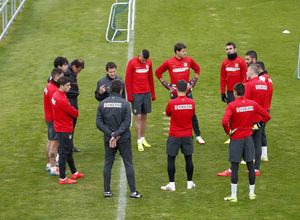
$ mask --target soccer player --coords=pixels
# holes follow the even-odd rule
[[[192,98],[192,90],[195,86],[199,77],[200,73],[200,67],[191,57],[187,56],[186,45],[180,42],[175,44],[174,48],[175,56],[165,61],[161,66],[156,69],[156,75],[164,87],[170,91],[170,98],[177,98],[177,91],[176,86],[179,80],[184,80],[188,82],[187,89],[187,94],[186,92],[187,97]],[[196,114],[193,117],[193,127],[196,137],[197,142],[200,144],[205,144],[205,142],[202,138]],[[163,73],[168,70],[170,78],[171,83],[167,83],[162,77]],[[190,81],[190,69],[192,69],[195,73],[194,77]]]
[[[123,83],[123,81],[117,74],[117,65],[113,62],[108,62],[106,65],[106,75],[97,82],[97,84],[95,92],[95,97],[99,102],[103,100],[109,96],[110,92],[109,90],[110,90],[111,83],[114,79],[118,79],[122,81]],[[125,90],[123,90],[122,95],[122,96],[125,100]]]
[[[104,178],[104,198],[112,197],[112,193],[110,189],[111,171],[115,158],[115,154],[119,151],[124,163],[128,183],[131,191],[130,196],[132,198],[139,198],[143,195],[136,191],[135,184],[135,175],[132,160],[132,155],[131,134],[129,129],[131,121],[131,115],[130,104],[124,99],[121,96],[123,89],[123,82],[117,79],[116,79],[111,82],[110,93],[111,93],[109,97],[100,102],[97,112],[96,123],[98,129],[104,133],[105,157],[104,168],[103,172]]]
[[[253,162],[255,151],[252,137],[253,129],[260,127],[265,123],[270,120],[270,115],[258,104],[255,101],[247,99],[243,96],[245,91],[244,85],[239,83],[234,86],[234,94],[235,100],[227,105],[224,115],[222,119],[222,124],[225,131],[230,137],[229,154],[229,160],[231,163],[231,168],[232,172],[231,179],[231,195],[223,199],[226,201],[237,202],[237,192],[238,174],[239,164],[242,158],[246,161],[248,170],[249,182],[249,199],[252,200],[256,198],[255,191],[255,171]],[[253,118],[256,118],[257,116],[261,117],[261,121],[253,125]]]
[[[258,76],[259,72],[258,68],[256,64],[251,64],[248,66],[247,75],[247,82],[243,85],[245,85],[245,92],[244,94],[245,98],[252,100],[259,104],[260,106],[266,110],[267,96],[268,92],[268,88],[266,83],[260,80],[259,80]],[[255,129],[252,135],[253,140],[255,148],[255,172],[256,176],[260,176],[260,172],[261,152],[261,146],[262,128],[260,127],[256,129]],[[231,176],[232,174],[232,169],[228,169],[216,175],[221,176]],[[258,116],[252,119],[254,124],[260,122],[260,117]]]
[[[237,51],[236,44],[232,42],[228,42],[225,46],[227,57],[222,63],[221,65],[220,76],[220,84],[221,100],[226,103],[230,103],[234,100],[233,91],[233,86],[238,83],[242,83],[245,82],[246,78],[247,65],[246,64],[242,57],[238,56]]]
[[[259,79],[265,82],[267,82],[266,83],[268,87],[268,93],[266,106],[266,110],[270,113],[271,104],[273,92],[273,84],[272,80],[269,75],[265,68],[264,62],[260,61],[255,62],[257,63],[259,70]],[[262,129],[262,152],[261,161],[262,161],[268,162],[269,158],[268,160],[267,143],[267,137],[265,131],[265,126],[263,126]]]
[[[62,75],[57,82],[59,86],[58,90],[54,94],[52,98],[54,122],[54,128],[57,134],[59,143],[59,175],[60,177],[58,183],[61,184],[72,184],[76,183],[76,179],[84,177],[84,174],[77,171],[74,161],[72,153],[73,143],[73,137],[72,139],[73,131],[73,119],[78,117],[78,110],[72,106],[67,98],[66,94],[71,88],[70,80]],[[72,174],[71,179],[66,176],[66,163],[68,163],[70,169]]]
[[[68,77],[71,81],[71,88],[67,94],[67,97],[71,105],[78,109],[78,103],[79,89],[77,81],[78,74],[84,69],[85,65],[84,66],[84,61],[81,59],[76,59],[72,61],[72,62],[68,67],[67,71],[64,74],[64,76]],[[74,126],[72,138],[74,138],[74,134],[75,128],[77,122],[77,118],[73,118],[73,126]],[[73,146],[73,152],[80,152],[80,149],[77,147]]]
[[[151,101],[155,101],[156,98],[155,93],[153,77],[152,65],[152,61],[150,59],[150,54],[147,49],[143,49],[140,54],[129,61],[127,65],[126,71],[125,82],[128,101],[132,103],[133,114],[135,115],[135,121],[137,136],[137,143],[138,151],[144,151],[144,147],[151,147],[151,145],[147,142],[145,138],[145,134],[147,122],[147,116],[151,111]]]
[[[58,143],[56,134],[54,129],[53,120],[53,115],[52,98],[53,94],[57,91],[58,88],[57,81],[62,75],[63,77],[63,72],[62,70],[58,68],[54,68],[51,73],[51,78],[46,86],[44,90],[44,107],[45,119],[48,129],[48,140],[46,148],[47,164],[46,169],[49,173],[49,175],[59,176],[59,172],[56,166],[56,159],[58,148]]]
[[[269,89],[267,83],[260,80],[258,76],[260,72],[256,63],[253,63],[248,66],[247,75],[247,81],[245,84],[245,98],[250,99],[255,101],[262,107],[266,110],[268,110],[268,101]],[[255,147],[255,171],[257,176],[260,176],[260,168],[262,149],[262,132],[263,128],[262,127],[260,128],[255,130],[252,135]],[[260,118],[255,118],[254,122],[259,122]]]
[[[257,55],[256,51],[252,50],[248,51],[247,51],[245,55],[245,60],[247,64],[247,66],[248,66],[253,63],[256,63],[257,61]]]
[[[179,148],[184,155],[186,163],[187,183],[187,189],[192,189],[196,187],[195,183],[193,181],[193,173],[194,167],[192,159],[193,150],[194,150],[192,135],[192,120],[195,113],[195,105],[194,101],[186,96],[187,87],[187,83],[183,80],[179,80],[177,84],[178,97],[170,100],[166,108],[166,115],[171,117],[169,135],[167,142],[166,148],[168,167],[169,184],[161,187],[162,190],[169,191],[176,191],[175,182],[175,160],[179,150]]]

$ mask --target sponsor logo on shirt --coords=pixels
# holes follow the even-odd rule
[[[51,101],[53,105],[56,105],[56,100],[52,97]]]
[[[187,67],[188,65],[189,64],[185,62],[183,63],[184,67]]]
[[[148,73],[149,72],[149,68],[147,64],[146,68],[136,69],[136,73]]]
[[[190,104],[185,104],[183,105],[175,105],[175,110],[183,110],[192,109],[192,105]]]
[[[266,82],[266,78],[263,76],[259,76],[259,79],[262,81]]]
[[[174,68],[173,71],[174,73],[183,72],[187,71],[189,68],[190,67],[184,67],[180,68]]]
[[[122,103],[104,103],[104,108],[122,108]]]
[[[226,67],[225,70],[229,72],[234,72],[240,70],[240,67]]]
[[[245,107],[240,107],[236,108],[236,112],[246,112],[253,111],[254,110],[253,106],[243,106]]]
[[[265,85],[255,85],[256,90],[267,90],[267,86]]]

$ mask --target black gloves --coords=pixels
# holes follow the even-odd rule
[[[221,100],[226,103],[227,103],[227,98],[225,94],[221,94]]]

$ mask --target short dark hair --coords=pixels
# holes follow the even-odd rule
[[[147,60],[150,56],[150,54],[149,50],[145,49],[143,49],[140,54],[141,55],[143,59]]]
[[[71,66],[75,65],[77,69],[78,68],[84,69],[85,65],[84,67],[84,61],[81,59],[76,59],[72,61]]]
[[[58,75],[61,75],[63,72],[63,70],[59,68],[54,68],[51,73],[51,77],[53,78]]]
[[[232,47],[236,48],[236,44],[233,42],[227,42],[225,46],[225,47],[228,46],[234,46]]]
[[[64,76],[63,76],[59,78],[57,82],[57,83],[59,86],[64,85],[65,85],[70,82],[71,82],[69,78]]]
[[[106,71],[108,71],[108,69],[112,69],[113,68],[117,69],[117,65],[113,62],[108,62],[106,65]]]
[[[110,91],[110,93],[120,93],[123,88],[123,82],[121,80],[115,79],[114,79],[111,84]]]
[[[253,58],[257,59],[257,55],[256,51],[252,50],[248,50],[250,51],[247,51],[245,55],[248,56],[250,56],[253,60]]]
[[[238,96],[243,96],[245,91],[245,88],[243,84],[242,83],[238,83],[234,85],[234,92],[235,90]]]
[[[264,72],[265,70],[265,66],[263,62],[261,61],[257,61],[256,63]]]
[[[177,88],[179,92],[186,92],[187,88],[187,84],[186,81],[182,80],[179,80],[177,84]]]
[[[186,45],[184,43],[180,42],[179,42],[175,44],[174,47],[174,51],[176,54],[176,51],[181,51],[181,50],[186,48]]]
[[[259,71],[258,66],[256,63],[252,63],[248,66],[249,67],[247,68],[252,70],[254,74],[259,75]]]
[[[68,61],[66,57],[63,57],[59,56],[55,58],[54,63],[54,67],[57,68],[59,66],[63,66],[64,64],[68,64]]]

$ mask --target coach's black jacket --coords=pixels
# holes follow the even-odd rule
[[[98,81],[97,84],[95,92],[95,98],[100,102],[106,98],[109,97],[110,91],[110,89],[111,83],[114,79],[110,78],[107,73],[103,78]],[[99,88],[103,85],[105,85],[107,91],[102,94],[99,93]],[[123,83],[123,88],[125,88],[123,80],[118,76],[117,76],[114,78],[122,81]],[[123,90],[122,92],[122,96],[125,100],[125,90]]]
[[[131,111],[129,102],[122,98],[120,94],[112,93],[109,97],[100,102],[98,107],[96,119],[96,127],[104,133],[104,139],[107,143],[111,138],[111,136],[117,137],[120,136],[119,142],[126,141],[132,136],[129,129],[131,121]]]
[[[66,94],[68,99],[77,99],[77,98],[79,94],[79,89],[77,81],[77,76],[72,70],[70,65],[67,70],[64,74],[64,76],[69,78],[69,80],[70,78],[71,88],[67,94]]]

